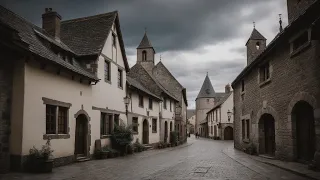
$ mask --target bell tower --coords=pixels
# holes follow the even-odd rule
[[[262,52],[263,52],[266,47],[266,38],[257,30],[256,29],[254,24],[254,28],[246,44],[247,50],[247,65],[248,65],[253,62],[258,55]]]
[[[147,36],[147,32],[145,31],[144,35],[138,47],[137,48],[137,63],[139,63],[148,70],[152,69],[154,67],[155,51],[149,40]]]

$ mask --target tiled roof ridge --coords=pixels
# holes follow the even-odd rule
[[[182,89],[185,88],[185,87],[181,85],[181,84],[172,74],[162,62],[163,61],[159,61],[154,68],[158,66],[158,65],[162,65],[172,78],[177,82],[178,82],[178,83],[181,87]]]
[[[19,18],[29,25],[32,25],[30,26],[34,27],[41,28],[39,27],[34,24],[30,22],[26,19],[16,13],[5,7],[1,5],[0,4],[0,8],[6,9],[6,11],[12,14],[18,18]]]
[[[97,18],[99,18],[110,15],[111,14],[115,14],[119,12],[116,10],[114,11],[105,13],[101,14],[100,14],[89,16],[78,18],[72,19],[61,21],[61,24],[72,23],[82,21],[91,20]]]

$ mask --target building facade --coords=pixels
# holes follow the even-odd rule
[[[232,113],[233,109],[233,92],[231,91],[231,87],[228,83],[228,85],[226,85],[225,90],[226,95],[222,98],[220,100],[211,110],[207,112],[208,132],[208,137],[217,138],[221,139],[222,140],[233,140],[233,117]]]
[[[205,127],[200,127],[200,124],[206,122],[207,112],[212,109],[212,108],[215,104],[217,102],[226,94],[224,93],[220,93],[218,92],[216,93],[213,87],[209,78],[208,74],[207,74],[204,81],[199,93],[196,99],[196,119],[195,128],[196,132],[197,132],[202,135],[208,134],[203,131],[205,130],[207,125],[203,126]]]
[[[260,36],[251,36],[248,41],[247,46],[252,54],[248,54],[248,64],[233,82],[232,86],[234,90],[234,112],[235,148],[242,149],[247,148],[251,143],[255,146],[259,154],[265,154],[280,159],[292,160],[302,162],[310,162],[313,158],[315,152],[320,150],[320,116],[319,71],[320,67],[319,54],[319,20],[320,14],[318,10],[320,7],[320,2],[315,0],[287,1],[288,9],[289,24],[285,29],[281,30],[275,38],[270,42],[268,46],[264,46],[266,40]],[[259,53],[252,53],[254,45]],[[256,29],[254,29],[253,34],[257,34]]]

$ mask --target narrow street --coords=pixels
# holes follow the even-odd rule
[[[96,160],[55,168],[51,174],[22,174],[14,173],[5,175],[2,179],[7,180],[73,180],[77,179],[82,180],[129,180],[144,179],[142,180],[153,179],[162,180],[181,179],[185,180],[190,179],[218,179],[241,180],[258,179],[256,180],[273,179],[303,180],[306,179],[283,170],[263,163],[257,162],[247,165],[251,161],[240,157],[246,162],[244,166],[241,161],[237,161],[226,155],[222,151],[233,146],[232,141],[216,141],[205,139],[195,139],[193,136],[188,139],[188,144],[174,148],[170,148],[162,150],[152,150],[129,156],[114,159],[100,160]]]

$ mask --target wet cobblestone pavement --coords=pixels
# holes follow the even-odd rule
[[[95,180],[136,180],[140,179],[145,180],[219,180],[258,180],[277,179],[300,180],[305,180],[306,178],[301,177],[281,169],[259,162],[252,163],[250,166],[245,166],[231,158],[222,152],[225,149],[233,146],[233,141],[216,141],[205,139],[196,139],[192,137],[188,139],[188,144],[162,150],[152,150],[129,156],[112,159],[100,160],[96,160],[55,168],[51,174],[27,174],[13,173],[5,175],[0,179],[7,180]],[[253,166],[256,168],[248,168]]]

